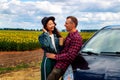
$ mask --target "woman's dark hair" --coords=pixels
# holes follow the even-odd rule
[[[53,34],[57,34],[55,35],[59,38],[60,37],[62,37],[60,33],[57,29],[56,26],[53,31]]]

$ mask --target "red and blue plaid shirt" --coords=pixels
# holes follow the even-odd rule
[[[71,33],[70,32],[66,38],[66,39],[64,43],[64,47],[62,51],[61,51],[59,55],[58,53],[55,57],[57,62],[56,63],[55,68],[58,68],[63,70],[64,72],[67,68],[72,62],[76,57],[77,56],[80,49],[81,49],[82,43],[82,38],[77,30],[76,32],[75,32]]]

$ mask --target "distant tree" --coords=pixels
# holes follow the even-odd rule
[[[90,29],[86,30],[81,30],[81,32],[96,32],[98,30],[96,29]]]
[[[3,28],[3,30],[23,30],[25,29],[19,28]]]
[[[42,29],[39,30],[42,31]]]
[[[63,32],[66,32],[66,30],[64,29],[60,30]]]

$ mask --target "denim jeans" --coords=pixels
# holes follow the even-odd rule
[[[61,76],[62,77],[64,73],[65,72],[61,69],[53,68],[52,72],[49,74],[47,80],[59,80]]]

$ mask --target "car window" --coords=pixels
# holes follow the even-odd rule
[[[87,52],[87,51],[96,53],[100,54],[102,52],[120,52],[120,29],[105,29],[103,30],[102,30],[89,40],[87,44],[82,48],[82,51]]]

